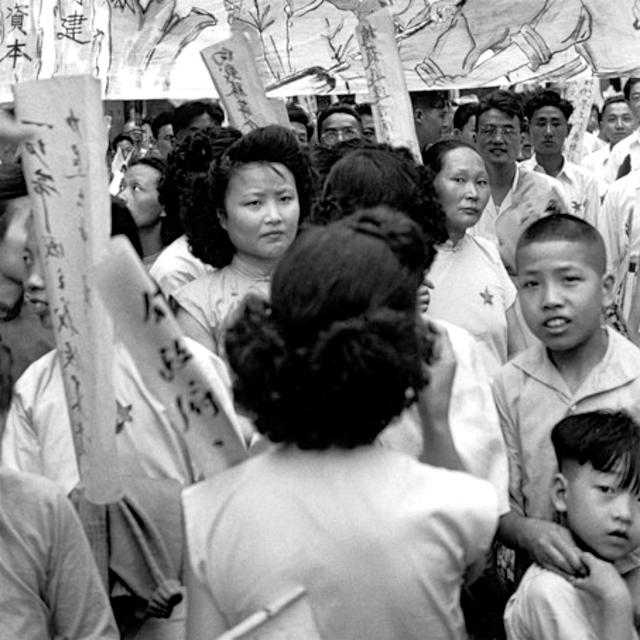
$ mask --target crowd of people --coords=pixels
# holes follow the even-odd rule
[[[205,480],[166,404],[146,383],[127,347],[116,338],[113,371],[118,420],[114,427],[125,497],[100,508],[87,500],[80,480],[32,204],[19,160],[0,167],[0,639],[198,640],[241,637],[257,612],[268,618],[290,593],[304,593],[306,622],[294,621],[286,636],[309,640],[500,640],[634,640],[640,613],[640,348],[639,222],[634,219],[640,179],[640,78],[632,78],[592,109],[579,160],[564,153],[574,107],[558,88],[542,87],[525,94],[499,88],[455,106],[443,91],[411,94],[421,163],[406,149],[378,142],[371,105],[337,102],[314,115],[295,102],[287,106],[291,126],[270,125],[243,134],[226,124],[223,108],[211,101],[190,102],[117,134],[109,151],[112,235],[125,234],[174,311],[187,348],[235,414],[232,421],[247,460]],[[29,129],[2,119],[0,137],[17,143],[31,135]]]

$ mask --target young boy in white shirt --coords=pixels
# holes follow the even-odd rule
[[[575,575],[583,568],[579,550],[566,529],[552,522],[554,512],[548,493],[557,468],[549,436],[554,425],[567,415],[603,409],[627,411],[633,418],[640,419],[640,350],[619,334],[603,324],[602,308],[612,300],[613,278],[606,272],[604,241],[596,229],[583,220],[566,214],[555,214],[536,221],[521,235],[516,252],[518,290],[525,320],[540,342],[515,357],[499,371],[494,381],[494,393],[509,459],[509,489],[511,510],[501,518],[498,535],[502,543],[515,549],[523,567],[532,560],[544,567]],[[635,561],[623,568],[625,572],[638,566]]]
[[[640,427],[626,413],[595,411],[566,417],[555,426],[551,436],[559,469],[553,480],[550,495],[554,508],[580,550],[580,558],[584,565],[581,577],[569,579],[536,564],[528,568],[516,592],[507,603],[504,618],[508,640],[528,640],[532,638],[550,640],[629,640],[637,637],[633,625],[633,609],[629,590],[613,563],[623,558],[640,545]]]

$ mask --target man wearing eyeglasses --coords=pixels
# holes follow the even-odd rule
[[[326,147],[334,147],[343,141],[350,140],[362,137],[362,125],[361,118],[355,108],[348,104],[342,103],[337,103],[319,113],[317,120],[318,138],[320,143]]]
[[[501,257],[509,273],[515,276],[515,246],[522,231],[537,219],[554,212],[570,212],[568,200],[561,184],[550,176],[519,167],[517,161],[520,149],[522,128],[524,123],[524,112],[519,96],[511,91],[497,90],[482,99],[478,109],[476,146],[485,162],[491,190],[491,196],[479,222],[471,229],[473,233],[497,242]]]

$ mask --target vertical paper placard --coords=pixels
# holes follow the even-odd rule
[[[35,127],[36,133],[32,140],[24,144],[22,155],[27,186],[34,203],[35,227],[44,264],[46,284],[81,480],[89,500],[96,503],[112,502],[121,496],[115,440],[116,408],[113,385],[113,339],[112,326],[96,291],[91,268],[99,258],[110,236],[110,203],[104,154],[107,146],[99,81],[89,76],[73,76],[18,84],[15,88],[16,115],[21,121]]]
[[[128,349],[147,387],[170,411],[172,422],[184,438],[195,468],[204,477],[209,477],[247,458],[247,452],[236,423],[231,398],[221,379],[204,371],[183,337],[183,333],[160,290],[147,273],[130,244],[124,237],[114,237],[109,243],[107,255],[97,269],[99,291],[113,319],[118,337]]]
[[[361,16],[356,31],[363,59],[364,69],[372,105],[372,109],[378,140],[395,146],[403,146],[409,148],[417,162],[422,163],[420,150],[415,131],[410,98],[406,87],[403,69],[394,35],[394,28],[392,15],[388,9],[382,9],[365,16]]]
[[[564,144],[564,152],[567,159],[572,162],[580,163],[583,155],[583,141],[596,92],[598,88],[596,78],[589,74],[583,77],[568,81],[566,99],[570,101],[574,107],[570,120],[571,129]]]
[[[210,74],[220,98],[226,110],[230,123],[244,134],[257,128],[271,124],[280,124],[279,119],[271,103],[266,96],[264,89],[248,39],[243,33],[239,32],[227,39],[201,50],[201,55]]]
[[[311,607],[304,588],[299,587],[252,616],[224,634],[218,637],[217,640],[287,640],[291,639],[322,640],[316,625]]]

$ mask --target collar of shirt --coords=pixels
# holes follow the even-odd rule
[[[490,215],[491,219],[495,219],[511,205],[513,197],[513,193],[516,191],[520,175],[519,165],[516,163],[515,168],[515,172],[512,184],[504,199],[499,207],[497,207],[491,194],[482,216]]]
[[[251,264],[235,253],[229,266],[230,270],[238,274],[245,279],[253,281],[262,281],[269,282],[273,271],[273,269],[266,270]]]
[[[630,350],[638,351],[631,343],[615,331],[606,327],[609,341],[606,353],[602,359],[593,369],[580,388],[572,395],[560,373],[551,360],[545,346],[541,343],[534,346],[517,356],[512,361],[513,365],[541,383],[556,390],[576,402],[592,395],[602,393],[621,386],[640,376],[640,351],[634,359]]]

